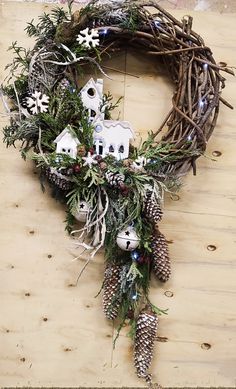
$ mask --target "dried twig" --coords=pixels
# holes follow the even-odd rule
[[[96,7],[96,1],[93,1],[94,6],[86,10],[86,18],[78,21],[80,28],[90,25],[97,29],[102,37],[102,44],[101,48],[102,54],[110,55],[128,46],[146,55],[161,58],[170,74],[176,87],[172,100],[172,108],[158,129],[154,132],[155,140],[158,134],[164,132],[161,141],[172,144],[174,149],[178,149],[182,151],[198,151],[200,156],[205,150],[207,141],[213,132],[218,116],[220,102],[232,109],[231,105],[221,97],[221,91],[224,86],[224,79],[219,72],[223,71],[230,74],[234,74],[232,68],[216,63],[212,55],[210,48],[206,46],[202,38],[192,30],[192,17],[186,15],[181,22],[176,19],[156,2],[152,1],[146,2],[137,2],[131,7],[130,2],[107,4],[103,6]],[[195,158],[183,156],[183,159],[166,166],[166,172],[174,174],[185,174],[190,167],[195,166]],[[131,28],[131,24],[125,26],[124,21],[131,20],[131,14],[137,15],[135,28]]]

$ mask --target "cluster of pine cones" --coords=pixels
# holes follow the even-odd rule
[[[158,228],[158,223],[161,221],[163,213],[159,203],[155,199],[151,191],[147,191],[144,201],[144,216],[151,222],[153,226],[152,243],[152,259],[151,263],[153,272],[160,281],[165,282],[170,278],[171,271],[169,254],[168,251],[168,246],[165,238],[163,234],[161,234]]]
[[[163,234],[161,234],[158,228],[158,223],[161,221],[163,212],[159,204],[154,197],[151,191],[148,190],[144,198],[143,211],[143,216],[152,224],[153,230],[151,241],[152,250],[151,267],[154,274],[160,281],[165,282],[169,279],[171,273],[170,262],[167,243]],[[136,331],[134,341],[134,363],[138,377],[144,378],[149,383],[151,383],[151,375],[147,372],[151,363],[153,355],[154,343],[156,336],[158,320],[157,316],[148,305],[139,314],[136,321]],[[108,262],[105,271],[103,289],[103,311],[108,319],[114,320],[118,315],[122,299],[121,287],[122,281],[122,273],[123,265],[112,262]]]

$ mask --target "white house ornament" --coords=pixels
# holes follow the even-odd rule
[[[77,208],[73,215],[77,221],[82,222],[86,222],[88,214],[89,213],[91,208],[90,207],[89,203],[83,200],[78,203]]]
[[[32,93],[31,96],[26,98],[26,104],[30,112],[34,115],[38,114],[39,113],[47,112],[49,103],[49,96],[46,95],[41,92],[37,91],[36,91]]]
[[[93,29],[89,30],[89,28],[88,27],[83,30],[80,31],[78,36],[76,40],[82,45],[89,49],[90,47],[94,48],[98,46],[99,46],[99,34],[97,30]]]
[[[76,159],[77,153],[77,147],[80,143],[78,139],[73,132],[71,126],[67,126],[57,137],[54,141],[55,144],[56,142],[56,153],[65,154],[69,156],[74,159]]]
[[[112,155],[118,160],[120,160],[128,158],[129,152],[129,144],[134,140],[135,136],[134,132],[129,122],[125,121],[111,120],[104,120],[104,113],[101,106],[103,99],[103,79],[98,79],[95,81],[92,77],[82,88],[80,92],[81,99],[84,107],[88,111],[89,121],[93,123],[94,133],[94,150],[97,155],[104,157],[108,155]]]
[[[132,251],[136,249],[139,245],[140,241],[140,239],[137,234],[134,227],[130,226],[125,229],[121,230],[118,234],[116,240],[116,242],[119,247],[120,248],[125,251]]]
[[[129,144],[135,137],[133,129],[128,121],[106,120],[97,120],[94,124],[94,146],[97,154],[103,156],[110,155],[114,156],[118,160],[127,159],[129,155]]]

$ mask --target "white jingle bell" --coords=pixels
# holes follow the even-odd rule
[[[120,249],[127,251],[132,251],[138,247],[140,242],[140,240],[135,230],[132,226],[130,226],[125,229],[119,232],[117,236],[116,242]]]
[[[90,209],[90,208],[89,204],[85,201],[80,201],[78,204],[77,209],[73,216],[74,216],[76,220],[82,222],[86,222],[88,213],[89,213]]]

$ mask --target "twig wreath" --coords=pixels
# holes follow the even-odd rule
[[[8,66],[10,70],[8,84],[1,89],[12,101],[3,100],[10,117],[10,125],[4,128],[5,142],[9,146],[21,141],[21,154],[34,160],[39,170],[42,186],[47,178],[53,189],[53,195],[68,205],[67,229],[78,241],[78,246],[89,254],[86,265],[101,247],[105,247],[105,269],[103,285],[103,311],[109,320],[119,319],[118,333],[125,322],[130,324],[130,334],[134,340],[134,362],[138,376],[151,383],[151,376],[148,372],[151,363],[158,321],[157,315],[167,313],[153,305],[148,298],[150,274],[153,273],[162,282],[168,281],[171,273],[167,243],[158,226],[162,218],[161,202],[165,191],[174,191],[178,189],[180,177],[192,167],[195,174],[196,159],[204,153],[209,138],[215,127],[221,102],[232,108],[220,95],[225,81],[220,72],[234,73],[225,63],[216,64],[211,52],[201,37],[192,30],[192,18],[188,16],[179,21],[155,2],[107,2],[103,5],[94,0],[81,10],[72,13],[71,2],[68,13],[59,8],[41,16],[38,23],[30,22],[25,31],[37,40],[32,51],[18,46],[16,42],[11,45],[15,55],[12,65]],[[89,66],[97,68],[105,77],[101,59],[127,48],[161,60],[170,75],[175,87],[171,108],[159,129],[149,133],[147,138],[139,148],[129,145],[135,134],[127,121],[111,120],[111,111],[118,105],[112,102],[112,95],[103,93],[103,79],[91,79],[83,86],[79,80],[83,75],[83,70]],[[76,222],[85,223],[76,227]]]

